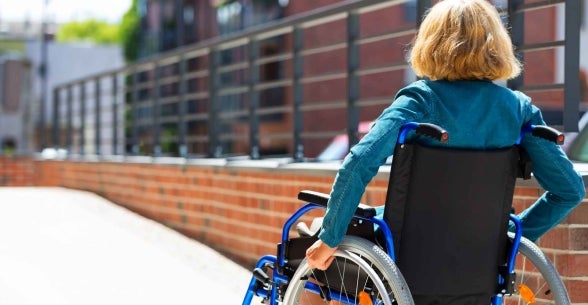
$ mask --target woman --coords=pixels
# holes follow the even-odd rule
[[[520,74],[521,66],[514,54],[512,43],[496,9],[487,0],[444,0],[433,7],[422,22],[409,54],[409,61],[416,74],[423,79],[409,85],[398,92],[392,105],[385,109],[366,136],[352,149],[343,162],[334,183],[318,241],[308,248],[306,253],[309,266],[323,270],[331,264],[335,252],[345,233],[348,224],[366,186],[393,150],[400,126],[409,121],[433,123],[445,128],[451,136],[446,145],[452,147],[483,149],[507,147],[515,144],[522,126],[528,124],[545,125],[540,110],[532,104],[530,98],[522,93],[495,84],[491,81],[513,78]],[[520,214],[524,236],[534,241],[556,225],[574,209],[586,195],[582,178],[573,168],[572,164],[558,146],[541,138],[525,136],[521,144],[528,153],[533,163],[533,175],[546,191],[533,205]]]

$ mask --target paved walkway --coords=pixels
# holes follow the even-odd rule
[[[56,305],[106,305],[123,305],[241,304],[251,273],[210,249],[159,224],[132,213],[90,193],[59,188],[0,188],[0,304],[15,305],[31,304]]]

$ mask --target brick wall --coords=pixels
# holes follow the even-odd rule
[[[275,248],[280,239],[282,225],[292,212],[303,204],[296,198],[299,191],[305,188],[328,193],[334,177],[334,169],[307,169],[291,166],[251,166],[203,164],[167,164],[128,162],[36,161],[25,158],[0,158],[0,178],[0,185],[23,185],[58,186],[94,192],[118,204],[162,223],[206,244],[249,267],[263,254],[275,254]],[[588,205],[583,204],[577,209],[561,224],[543,237],[539,243],[543,250],[553,261],[566,283],[573,303],[588,303]],[[515,208],[519,211],[533,203],[543,191],[531,182],[518,185],[515,195]],[[387,173],[380,173],[370,185],[363,199],[365,203],[382,203],[385,197]]]
[[[34,186],[34,165],[33,161],[29,158],[23,157],[14,157],[0,156],[0,186]]]
[[[282,225],[291,214],[303,204],[296,196],[301,189],[310,189],[325,192],[329,192],[333,177],[329,174],[313,175],[297,171],[291,172],[232,167],[199,166],[131,163],[35,161],[38,172],[37,185],[60,186],[94,192],[129,209],[156,220],[187,235],[205,243],[246,265],[251,265],[263,254],[275,252],[276,243],[280,241]],[[379,187],[374,186],[368,193],[369,197],[378,198],[377,202],[382,202],[385,188],[384,180]]]

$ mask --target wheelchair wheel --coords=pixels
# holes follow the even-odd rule
[[[394,263],[383,250],[368,240],[352,236],[346,236],[335,254],[336,258],[327,271],[313,270],[309,268],[306,259],[303,260],[292,277],[284,296],[284,305],[312,304],[357,304],[361,305],[382,304],[414,305],[409,289],[404,279]]]
[[[504,295],[504,305],[525,304],[534,304],[541,305],[545,304],[566,305],[570,305],[570,300],[566,289],[558,273],[550,261],[540,249],[532,242],[522,237],[516,264],[516,277],[515,292],[512,296]],[[512,239],[512,234],[508,234]]]

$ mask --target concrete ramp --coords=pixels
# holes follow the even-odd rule
[[[207,247],[159,224],[135,214],[91,193],[60,188],[0,188],[0,304],[19,305],[29,304],[60,305],[98,305],[203,304],[241,304],[251,273]]]

